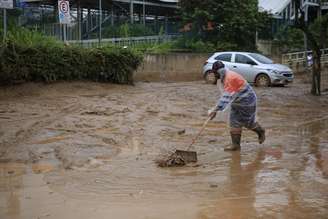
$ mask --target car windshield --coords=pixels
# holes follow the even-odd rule
[[[270,59],[262,55],[255,53],[251,53],[247,54],[249,55],[253,58],[259,62],[263,64],[273,64],[273,61]]]

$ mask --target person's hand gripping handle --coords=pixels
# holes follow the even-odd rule
[[[208,110],[208,115],[210,119],[211,120],[215,118],[217,114],[217,112],[216,107],[214,107]]]

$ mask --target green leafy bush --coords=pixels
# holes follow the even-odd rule
[[[159,43],[151,43],[137,44],[132,46],[135,50],[141,51],[145,53],[160,54],[165,54],[171,52],[184,52],[205,53],[209,53],[217,51],[218,48],[215,45],[209,42],[205,42],[201,40],[191,40],[184,37],[179,37],[178,39],[171,41]],[[223,46],[229,46],[230,49],[233,45],[229,44],[228,44],[224,44]],[[222,46],[219,48],[223,48]],[[228,47],[223,47],[226,48]]]
[[[237,44],[221,41],[218,41],[220,42],[217,42],[216,51],[234,51],[238,50],[236,51],[240,50]]]
[[[118,37],[134,37],[152,35],[156,35],[157,33],[153,31],[150,27],[145,26],[141,24],[132,24],[124,23],[124,24],[112,26],[108,26],[104,28],[103,33],[103,37],[107,38]]]
[[[83,48],[52,44],[49,46],[43,43],[27,43],[25,44],[8,39],[5,43],[0,44],[0,84],[10,84],[16,81],[33,81],[52,82],[62,80],[86,80],[124,84],[133,84],[133,72],[142,61],[142,56],[138,53],[132,50],[114,47],[108,47],[87,49]]]
[[[176,40],[173,46],[174,47],[179,49],[183,49],[187,51],[196,52],[201,52],[199,53],[206,52],[213,52],[216,50],[215,45],[210,42],[205,42],[201,40],[194,38],[196,39],[191,39],[187,37],[180,37],[180,38]]]
[[[291,26],[282,26],[276,34],[275,37],[275,42],[282,48],[283,52],[288,52],[299,51],[303,50],[304,46],[304,36],[302,31],[298,29],[290,27]]]
[[[62,41],[59,41],[52,37],[45,36],[41,33],[37,31],[26,29],[28,28],[21,28],[23,27],[17,28],[18,27],[14,28],[11,28],[7,35],[7,40],[13,42],[18,45],[21,46],[33,47],[37,46],[58,47],[62,46],[64,45]]]

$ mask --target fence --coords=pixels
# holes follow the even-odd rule
[[[323,2],[321,3],[321,7],[323,10],[327,10],[328,8],[328,2]]]
[[[131,17],[127,14],[122,12],[118,7],[115,7],[116,11],[103,10],[101,14],[100,14],[98,9],[90,9],[82,8],[79,11],[75,4],[72,4],[71,11],[71,23],[64,27],[63,25],[58,23],[58,15],[56,6],[48,5],[39,0],[35,1],[29,0],[27,4],[24,0],[23,6],[18,3],[16,8],[7,11],[8,25],[9,29],[14,29],[15,26],[20,26],[39,31],[45,34],[45,35],[54,37],[60,40],[64,40],[64,31],[66,34],[65,36],[67,40],[95,39],[100,35],[103,38],[130,37],[177,34],[179,29],[179,20],[172,16],[164,16],[156,15],[156,11],[149,11],[149,15],[147,14],[146,19],[142,20],[140,16],[133,17],[134,23],[130,21]],[[2,20],[3,15],[0,9],[0,20]]]
[[[307,68],[307,61],[309,64],[310,60],[306,57],[306,54],[304,50],[303,52],[299,52],[283,54],[282,59],[282,63],[289,66],[296,73],[306,72],[306,78],[309,83],[312,79],[310,72],[311,72],[311,68]],[[328,91],[328,48],[322,50],[321,62],[322,66],[321,77],[321,87],[323,91]],[[308,50],[307,54],[311,54],[313,52],[309,51]]]
[[[175,35],[159,35],[155,36],[148,36],[138,37],[118,38],[102,39],[99,43],[99,39],[79,40],[71,40],[67,42],[70,44],[79,44],[83,47],[88,47],[86,48],[94,47],[103,46],[107,44],[113,44],[121,46],[128,46],[146,43],[149,44],[153,44],[165,42],[170,41],[178,36]]]
[[[306,56],[306,52],[304,51],[300,52],[298,52],[283,54],[282,57],[282,62],[283,64],[291,66],[294,70],[299,71],[301,67],[302,68],[303,68],[307,66],[306,63],[308,61]],[[328,65],[328,48],[324,49],[322,49],[322,52],[321,61],[323,65]],[[307,54],[312,54],[312,51],[308,51]]]

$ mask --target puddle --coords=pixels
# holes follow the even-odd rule
[[[50,138],[35,142],[33,143],[36,144],[46,144],[58,142],[62,140],[64,140],[68,138],[67,135],[61,135],[57,136]]]
[[[36,140],[32,143],[35,144],[48,144],[58,142],[64,140],[68,138],[68,135],[64,133],[62,132],[64,131],[53,129],[45,129],[40,132],[38,136],[38,140]]]

